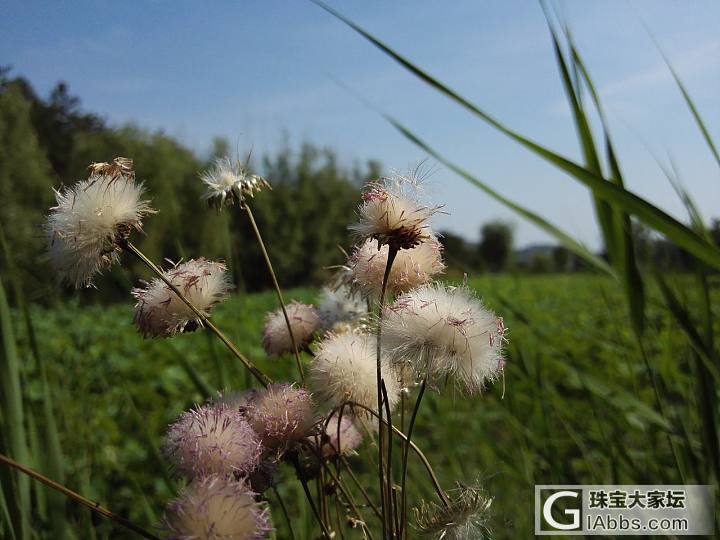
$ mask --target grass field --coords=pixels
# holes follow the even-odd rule
[[[650,290],[645,364],[630,329],[625,304],[616,283],[607,278],[589,275],[497,276],[474,278],[470,284],[505,320],[509,341],[506,375],[482,396],[467,397],[451,386],[429,394],[420,413],[414,438],[430,458],[447,489],[458,479],[469,483],[480,478],[494,498],[492,528],[497,539],[527,538],[532,534],[534,483],[703,483],[704,466],[683,458],[700,443],[700,429],[692,382],[691,347]],[[157,522],[177,486],[158,451],[167,425],[182,411],[219,389],[240,390],[252,382],[240,366],[209,333],[199,332],[166,340],[142,340],[132,325],[131,302],[126,305],[82,307],[70,303],[50,311],[35,307],[31,312],[38,354],[46,372],[61,451],[61,471],[68,486],[147,527]],[[276,306],[271,292],[235,297],[219,306],[213,318],[252,360],[275,379],[295,378],[293,359],[267,360],[260,337],[264,313]],[[32,464],[48,474],[45,401],[41,366],[34,359],[20,314],[15,319]],[[63,500],[76,538],[124,538],[128,533]],[[314,524],[297,482],[283,482],[280,491],[289,508],[297,538],[309,538]],[[37,489],[35,530],[50,538],[51,499],[43,488]],[[434,496],[422,468],[414,464],[409,484],[411,501]],[[356,460],[360,477],[371,490],[375,487],[376,470],[361,470],[367,461]],[[663,415],[656,402],[647,366],[662,383]],[[311,302],[317,291],[298,288],[285,296]],[[289,538],[281,512],[273,512],[279,538]],[[669,442],[679,448],[677,462]],[[291,469],[280,472],[291,479]],[[366,443],[359,452],[370,452]]]

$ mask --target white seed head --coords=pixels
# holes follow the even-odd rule
[[[272,529],[269,523],[269,512],[267,506],[263,503],[256,502],[255,495],[244,482],[217,475],[211,475],[196,480],[187,486],[179,498],[170,503],[165,515],[164,524],[169,540],[259,540],[267,538]]]
[[[259,436],[262,443],[265,447],[273,449],[286,447],[291,443],[306,437],[317,421],[311,394],[305,390],[285,383],[271,385],[266,389],[260,392],[246,405],[246,415],[251,426]]]
[[[134,320],[141,334],[145,337],[167,337],[180,332],[193,330],[201,325],[201,321],[182,299],[178,296],[159,278],[155,278],[143,288],[135,288],[130,292],[137,300]],[[226,266],[222,263],[200,258],[177,264],[163,274],[203,315],[208,316],[211,308],[225,298],[232,287]]]
[[[314,306],[293,301],[285,306],[292,331],[298,350],[304,349],[311,341],[315,332],[321,327],[320,315]],[[279,307],[278,310],[267,314],[263,337],[263,347],[269,355],[276,356],[288,352],[294,352],[291,338],[283,312]]]
[[[450,499],[449,506],[441,505],[434,502],[430,503],[424,502],[419,509],[415,509],[417,529],[422,536],[452,540],[485,540],[491,538],[490,530],[488,524],[490,509],[493,499],[479,486],[461,486],[447,493]]]
[[[117,169],[111,169],[111,174],[92,174],[88,180],[81,181],[71,187],[55,191],[57,205],[51,208],[45,227],[48,240],[48,250],[50,261],[62,280],[78,288],[91,285],[94,275],[119,261],[118,241],[127,239],[132,229],[141,230],[143,216],[154,212],[148,201],[141,199],[144,192],[143,184],[135,182],[132,174],[121,174]]]
[[[203,197],[211,207],[220,210],[225,206],[244,202],[247,196],[252,198],[255,193],[266,187],[270,187],[266,180],[259,176],[251,174],[238,162],[235,166],[228,157],[216,159],[211,169],[203,172],[200,176],[207,189]]]
[[[363,195],[363,203],[358,207],[359,221],[349,227],[362,239],[375,238],[381,245],[390,244],[400,249],[408,249],[428,237],[429,218],[437,211],[439,207],[431,207],[419,202],[420,182],[415,176],[393,175],[369,184]]]
[[[437,378],[449,374],[454,376],[471,392],[482,389],[486,380],[492,380],[503,368],[503,350],[505,329],[502,320],[489,310],[464,287],[451,287],[441,284],[427,284],[401,296],[385,310],[381,324],[384,350],[394,364],[411,365],[419,378]]]
[[[314,360],[309,369],[312,384],[319,399],[334,407],[340,406],[347,401],[355,402],[377,412],[376,345],[376,337],[368,334],[356,334],[352,333],[338,334],[329,333],[317,346]],[[381,358],[381,374],[386,387],[390,409],[392,410],[398,401],[400,394],[400,386],[396,373],[386,360]]]
[[[190,479],[211,474],[220,474],[228,476],[234,473],[249,474],[258,464],[261,453],[260,441],[248,422],[240,412],[223,404],[210,404],[195,408],[182,414],[178,420],[169,428],[164,445],[165,454],[169,457],[179,472]]]
[[[428,237],[421,241],[411,248],[398,251],[392,266],[388,279],[387,289],[396,294],[402,293],[429,282],[434,276],[444,271],[445,266],[442,260],[442,245],[432,233],[428,231]],[[378,242],[374,239],[369,239],[355,249],[349,260],[348,265],[351,270],[349,278],[352,287],[366,296],[379,295],[387,263],[389,249],[389,245],[383,245],[378,250]]]
[[[361,325],[364,319],[368,317],[367,305],[360,295],[353,292],[349,286],[345,285],[340,285],[337,287],[326,286],[322,288],[318,303],[318,310],[320,314],[323,329],[336,332],[341,329],[355,328]]]

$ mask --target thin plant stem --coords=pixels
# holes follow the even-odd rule
[[[445,506],[449,508],[451,503],[450,500],[441,488],[439,481],[428,459],[417,445],[413,442],[400,430],[396,426],[391,426],[393,432],[403,440],[405,444],[409,445],[422,462],[426,469],[432,482],[437,494]],[[349,401],[345,403],[366,411],[377,418],[379,415],[372,409],[362,404],[355,402]],[[387,421],[383,420],[384,424],[388,425]]]
[[[127,240],[123,240],[119,244],[123,249],[137,258],[162,280],[192,311],[201,320],[202,324],[218,337],[226,346],[243,364],[265,388],[272,383],[271,379],[261,371],[246,357],[237,348],[210,320],[207,316],[196,307],[192,303],[165,275],[163,271],[141,252],[137,247]]]
[[[376,504],[372,500],[369,495],[356,476],[353,471],[351,466],[346,457],[341,455],[340,460],[344,466],[354,483],[358,488],[370,507],[374,512],[378,518],[382,520],[382,515]]]
[[[307,499],[311,507],[312,511],[320,525],[323,533],[324,537],[328,539],[333,538],[328,530],[326,525],[323,520],[313,499],[308,487],[306,480],[302,476],[298,475],[300,481],[304,491]]]
[[[393,485],[392,462],[392,455],[393,441],[391,435],[386,442],[387,448],[387,472],[388,494],[388,507],[390,514],[388,519],[392,527],[392,536],[396,537],[399,530],[398,521],[397,504]],[[389,422],[391,423],[391,414],[386,386],[384,380],[382,380],[382,388],[385,411]]]
[[[407,538],[408,523],[407,516],[407,494],[406,489],[407,467],[410,445],[405,443],[403,451],[402,465],[401,482],[402,508],[402,515],[400,533],[401,537]],[[426,387],[426,379],[423,379],[420,388],[409,423],[407,433],[407,443],[411,442],[412,434],[417,415]]]
[[[152,540],[160,540],[160,538],[128,520],[103,507],[98,503],[90,500],[62,485],[48,478],[36,471],[27,467],[5,455],[0,454],[0,461],[61,493],[67,497],[88,508],[92,511],[103,516],[136,533],[145,538]]]
[[[272,280],[280,306],[284,316],[294,353],[301,380],[304,384],[304,371],[294,334],[292,329],[283,298],[282,292],[280,287],[272,264],[262,237],[249,205],[244,202],[241,207],[246,211],[253,230],[264,258],[268,271]]]
[[[280,495],[277,489],[276,485],[272,484],[272,489],[275,496],[278,501],[282,513],[285,519],[289,529],[290,535],[291,540],[295,540],[295,535],[293,527],[286,507],[283,500]]]
[[[382,505],[381,505],[383,517],[383,537],[388,538],[388,525],[392,526],[388,521],[387,509],[391,503],[389,490],[391,485],[391,479],[386,471],[384,463],[384,445],[385,441],[384,432],[385,427],[383,423],[383,406],[381,362],[381,324],[378,324],[377,335],[376,362],[378,434],[379,441],[378,448],[378,464],[380,491]],[[382,322],[385,298],[388,280],[392,266],[398,251],[398,247],[390,243],[389,248],[387,262],[383,278],[379,303],[379,321]],[[392,419],[388,418],[389,425],[392,425]]]

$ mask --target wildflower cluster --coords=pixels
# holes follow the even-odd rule
[[[425,386],[441,391],[446,380],[453,380],[469,394],[479,391],[503,371],[504,324],[464,285],[455,287],[432,281],[444,271],[442,246],[429,221],[439,208],[422,203],[419,182],[412,176],[394,175],[369,184],[358,210],[359,221],[351,226],[358,243],[336,277],[322,289],[315,306],[293,300],[286,305],[276,282],[279,308],[267,314],[262,336],[257,336],[271,364],[278,365],[295,353],[300,375],[299,382],[274,382],[243,355],[210,319],[212,309],[229,295],[232,285],[225,263],[200,257],[173,263],[167,271],[155,266],[130,241],[130,233],[142,230],[142,218],[154,212],[143,198],[143,185],[136,182],[131,160],[119,157],[111,163],[92,163],[89,178],[59,192],[47,222],[50,258],[62,279],[77,287],[91,284],[94,275],[116,262],[123,249],[145,263],[156,276],[130,291],[136,301],[134,322],[143,338],[167,338],[204,327],[217,336],[261,384],[261,388],[224,393],[181,414],[168,430],[162,448],[175,474],[187,482],[179,497],[168,505],[162,526],[170,539],[266,539],[273,529],[265,492],[283,480],[281,463],[293,467],[326,537],[341,523],[330,524],[326,497],[337,497],[351,525],[369,529],[339,476],[340,464],[351,468],[348,458],[363,457],[363,435],[378,436],[383,530],[399,538],[406,523],[387,517],[387,508],[399,512],[390,463],[384,465],[383,452],[406,426],[394,427],[393,415],[398,408],[405,415],[413,387],[421,386],[414,409],[418,410]],[[489,499],[480,488],[463,488],[451,497],[440,489],[433,473],[432,478],[443,504],[425,503],[418,512],[417,529],[440,538],[478,538],[485,534]],[[247,200],[269,183],[224,158],[200,176],[207,188],[205,199],[217,210],[229,205],[242,206],[253,220]],[[403,463],[402,517],[406,516],[406,455]],[[317,481],[317,502],[305,484]],[[268,268],[274,278],[271,263],[266,254]]]

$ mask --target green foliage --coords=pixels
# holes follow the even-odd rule
[[[59,295],[55,280],[42,255],[45,247],[41,227],[53,199],[52,189],[86,178],[88,164],[124,156],[134,159],[138,178],[144,181],[148,195],[159,214],[146,219],[144,237],[136,241],[154,261],[202,256],[229,260],[239,288],[256,290],[270,285],[247,217],[236,208],[218,213],[205,208],[200,198],[205,189],[197,174],[214,159],[229,152],[228,143],[216,138],[210,160],[203,160],[163,132],[150,132],[131,124],[111,129],[95,116],[81,111],[78,98],[70,95],[66,86],[61,82],[45,100],[37,96],[28,82],[21,78],[9,79],[6,70],[0,70],[0,195],[2,210],[0,221],[24,290],[34,299],[48,302]],[[347,171],[338,165],[333,151],[304,144],[296,154],[288,147],[273,156],[263,156],[259,173],[267,177],[274,188],[258,195],[251,204],[274,261],[281,285],[318,283],[327,276],[323,268],[344,261],[338,246],[348,249],[350,241],[346,226],[358,200],[359,189],[364,180],[381,175],[377,161]],[[99,280],[105,302],[126,298],[130,285],[146,275],[135,261],[129,261],[124,270],[115,269]],[[0,265],[0,275],[7,275],[9,268]]]
[[[511,224],[501,221],[495,221],[484,224],[481,228],[481,238],[478,247],[478,253],[481,260],[491,271],[499,271],[507,269],[512,251],[513,247],[513,230]]]
[[[528,537],[532,528],[532,488],[535,483],[589,483],[680,482],[667,435],[676,441],[688,467],[687,480],[701,483],[707,480],[700,438],[704,395],[691,391],[697,348],[662,305],[660,291],[652,286],[648,294],[648,359],[663,379],[668,395],[676,396],[661,415],[655,410],[652,386],[638,351],[621,292],[610,278],[580,274],[572,276],[489,276],[470,280],[486,304],[504,317],[510,340],[505,376],[480,397],[465,397],[451,386],[426,394],[413,437],[430,458],[443,454],[443,460],[432,460],[444,486],[481,475],[495,498],[493,526],[496,539]],[[240,390],[254,383],[235,359],[200,331],[166,340],[143,340],[131,325],[131,305],[81,307],[73,301],[52,310],[35,306],[31,312],[54,400],[68,486],[149,528],[153,523],[147,508],[158,516],[177,487],[158,451],[167,425],[184,409],[203,399],[208,389]],[[249,357],[276,380],[294,379],[296,373],[293,358],[266,359],[260,343],[264,313],[277,305],[273,292],[237,296],[218,306],[213,318]],[[26,406],[43,430],[43,385],[40,366],[34,362],[19,311],[16,323]],[[292,471],[283,469],[281,491],[300,538],[309,537],[314,522],[300,493],[294,492]],[[411,503],[434,496],[423,472],[411,459],[409,485]],[[365,486],[374,487],[376,471],[357,458],[353,462]],[[286,298],[312,302],[318,292],[309,288],[286,291]],[[66,516],[78,528],[87,513],[68,503]],[[96,524],[98,537],[123,533],[102,520]],[[677,300],[687,310],[695,310],[703,300],[692,295]],[[289,537],[276,505],[274,515],[280,538]],[[668,278],[670,286],[685,290],[689,277]],[[49,523],[38,519],[36,529],[50,539]],[[691,436],[686,442],[674,428],[680,420]],[[718,306],[717,281],[713,281],[710,306]],[[372,455],[372,447],[366,442],[359,452]],[[452,440],[452,453],[445,450]]]

